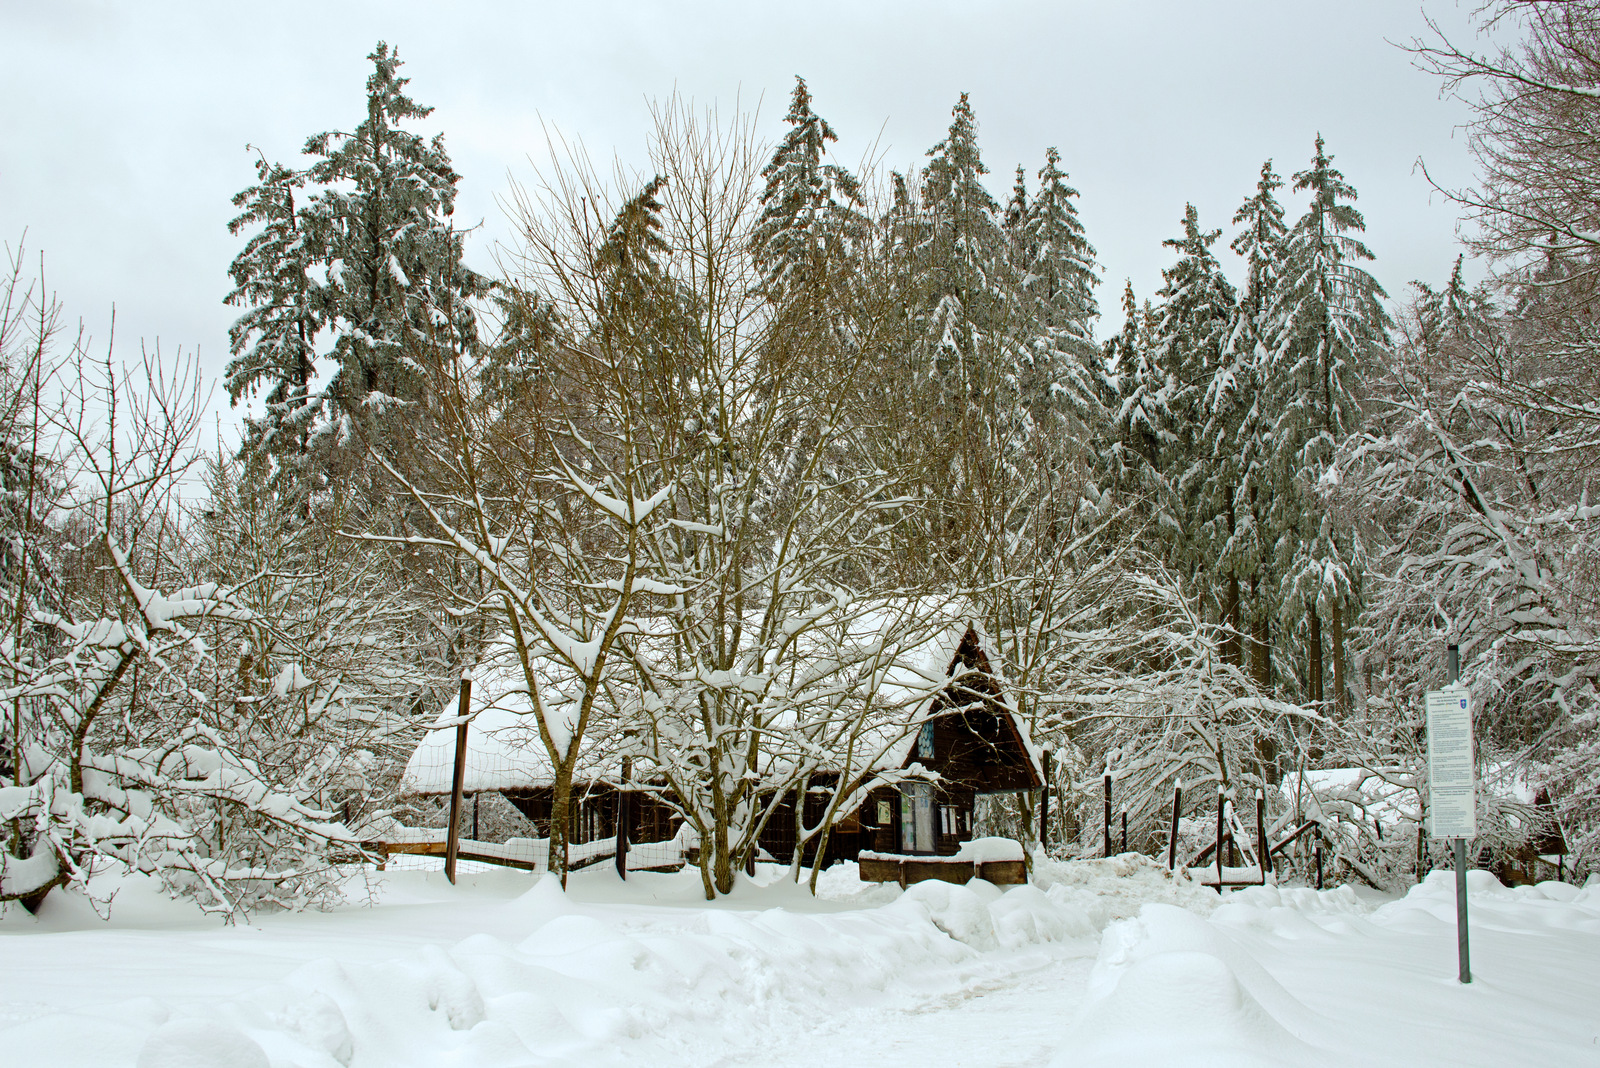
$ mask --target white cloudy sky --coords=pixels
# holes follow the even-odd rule
[[[1104,266],[1102,336],[1121,325],[1116,303],[1126,276],[1142,297],[1154,291],[1187,200],[1196,203],[1204,226],[1225,228],[1268,156],[1285,176],[1304,166],[1318,131],[1361,196],[1378,278],[1394,294],[1413,278],[1442,281],[1455,254],[1455,214],[1414,166],[1420,156],[1444,184],[1467,181],[1471,167],[1458,125],[1466,112],[1392,44],[1426,32],[1421,8],[1404,0],[1123,0],[760,2],[602,0],[551,2],[276,0],[269,4],[0,0],[0,239],[45,253],[50,286],[99,335],[116,305],[119,337],[196,350],[213,376],[227,363],[227,265],[242,241],[226,234],[231,195],[253,180],[248,143],[291,163],[308,134],[358,123],[368,54],[380,37],[399,49],[415,100],[437,107],[425,129],[442,131],[463,180],[457,219],[483,225],[470,258],[487,270],[490,244],[508,231],[497,199],[543,144],[541,122],[582,140],[592,155],[642,162],[649,100],[677,91],[698,101],[760,106],[761,130],[777,137],[794,74],[804,75],[850,162],[877,142],[886,167],[912,167],[943,134],[959,93],[970,92],[995,193],[1002,200],[1017,162],[1036,171],[1046,146],[1055,145],[1081,194],[1080,210]],[[1426,10],[1453,34],[1470,41],[1469,7],[1431,0]]]

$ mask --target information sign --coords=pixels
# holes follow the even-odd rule
[[[1475,838],[1476,789],[1470,692],[1464,687],[1451,687],[1426,693],[1427,744],[1430,826],[1434,838]]]

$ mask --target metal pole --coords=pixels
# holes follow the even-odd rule
[[[1315,860],[1316,886],[1318,890],[1323,890],[1323,852],[1320,832],[1315,844],[1314,856]]]
[[[1457,837],[1453,841],[1455,868],[1458,957],[1458,979],[1461,984],[1470,984],[1472,980],[1470,968],[1467,904],[1466,867],[1466,841]]]
[[[1128,853],[1128,824],[1127,811],[1124,806],[1120,811],[1121,837],[1121,847],[1120,852],[1124,853]]]
[[[1052,750],[1044,749],[1042,755],[1043,783],[1041,793],[1039,836],[1041,849],[1048,849],[1048,830],[1051,764]]]
[[[1182,783],[1180,778],[1175,785],[1170,829],[1169,834],[1169,848],[1168,867],[1169,871],[1175,870],[1176,848],[1178,838],[1182,791]]]
[[[479,818],[480,814],[479,805],[479,800],[481,796],[481,791],[476,791],[472,796],[473,801],[472,818],[472,832],[471,839],[475,841],[480,841],[479,830]]]
[[[1470,967],[1467,882],[1466,875],[1466,840],[1457,837],[1453,842],[1453,854],[1455,874],[1458,956],[1458,978],[1460,983],[1469,985],[1472,981]],[[1449,681],[1452,686],[1459,682],[1459,645],[1452,643],[1447,646],[1447,669]]]
[[[458,721],[451,801],[447,834],[445,869],[446,877],[453,886],[456,881],[456,863],[459,850],[459,821],[463,792],[468,733],[468,715],[470,711],[471,677],[464,675],[461,681],[458,705]]]
[[[1104,802],[1103,841],[1103,848],[1104,856],[1108,857],[1112,856],[1112,776],[1108,770],[1103,777]]]

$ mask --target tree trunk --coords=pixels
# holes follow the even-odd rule
[[[804,831],[803,802],[809,783],[809,776],[802,776],[797,782],[794,792],[793,826],[795,839],[795,845],[791,860],[791,880],[798,885],[800,879],[800,873],[803,866],[803,856],[805,844]]]
[[[1224,662],[1243,671],[1244,665],[1243,641],[1241,633],[1241,590],[1237,572],[1230,564],[1230,573],[1222,607],[1222,621],[1230,630],[1223,643],[1222,654]],[[1225,502],[1230,544],[1237,531],[1236,503],[1234,488],[1230,485],[1225,488]]]
[[[1239,578],[1230,574],[1223,604],[1223,622],[1230,628],[1222,646],[1223,661],[1242,670],[1244,665],[1241,630],[1241,594]]]
[[[564,890],[567,884],[567,866],[573,771],[572,762],[563,760],[558,766],[552,790],[552,801],[547,854],[547,870],[558,877]]]
[[[1253,609],[1251,647],[1252,673],[1257,685],[1264,693],[1271,687],[1271,655],[1269,622],[1259,594],[1259,579],[1253,577],[1251,581],[1251,597]]]
[[[1314,605],[1309,607],[1309,633],[1307,643],[1307,675],[1308,697],[1310,702],[1319,706],[1323,700],[1323,667],[1321,621]]]
[[[729,842],[728,828],[725,822],[720,822],[713,837],[715,850],[714,861],[714,883],[718,893],[725,895],[732,892],[734,885],[734,869]]]
[[[1348,711],[1347,689],[1345,674],[1344,633],[1342,614],[1342,603],[1335,598],[1330,615],[1330,644],[1333,697],[1332,697],[1335,716],[1343,717]]]

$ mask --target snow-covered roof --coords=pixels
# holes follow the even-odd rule
[[[549,785],[554,778],[551,760],[541,737],[520,662],[506,643],[493,643],[473,673],[463,791],[468,792],[524,789]],[[402,795],[437,795],[451,792],[459,715],[459,690],[444,706],[434,724],[411,755],[401,781]],[[580,782],[617,775],[620,763],[609,740],[593,734],[585,738],[575,775]],[[555,705],[550,714],[557,731],[564,729],[560,714],[564,706]]]

